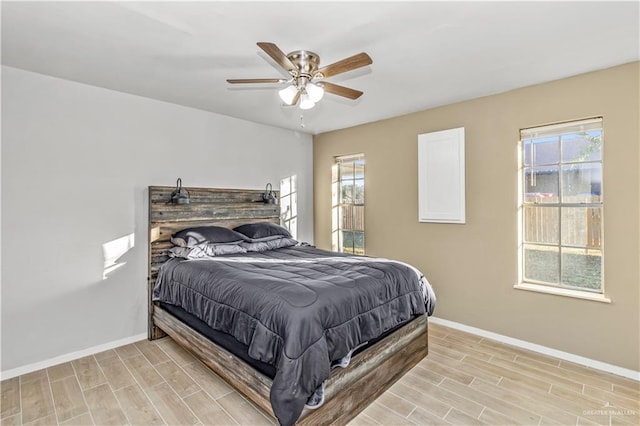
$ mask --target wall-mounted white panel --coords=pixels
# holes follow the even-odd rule
[[[465,223],[465,136],[464,127],[418,135],[419,222],[454,223]]]

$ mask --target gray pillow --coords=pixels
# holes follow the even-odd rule
[[[292,236],[286,228],[271,222],[257,222],[259,223],[244,224],[233,229],[235,231],[245,236],[250,242],[265,241],[283,238],[283,237],[292,238]]]
[[[281,248],[289,247],[299,245],[298,241],[291,238],[279,237],[280,238],[270,240],[250,242],[244,242],[239,245],[249,252],[259,252]]]
[[[171,240],[172,243],[180,247],[193,247],[202,244],[217,244],[224,243],[228,244],[233,243],[237,244],[245,239],[243,235],[225,227],[217,226],[203,226],[184,229],[173,234]]]
[[[230,254],[247,253],[246,249],[237,244],[203,244],[193,247],[174,247],[169,250],[169,257],[177,257],[187,259],[202,259],[210,257],[220,256]]]

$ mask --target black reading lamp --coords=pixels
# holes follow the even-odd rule
[[[190,196],[188,190],[182,187],[182,183],[181,178],[178,178],[177,181],[176,189],[172,192],[171,197],[171,203],[178,204],[190,204]]]
[[[277,202],[277,198],[276,193],[272,190],[272,186],[269,182],[266,186],[265,191],[262,195],[263,202],[265,203],[272,204],[276,204]]]

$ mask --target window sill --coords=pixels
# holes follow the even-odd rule
[[[582,299],[606,303],[611,303],[611,299],[607,297],[603,294],[599,294],[567,289],[547,286],[529,283],[519,283],[514,286],[515,289],[518,289],[543,293],[552,294],[562,296]]]

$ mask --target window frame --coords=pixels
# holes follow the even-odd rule
[[[282,205],[286,204],[291,207],[290,210],[286,210],[281,212],[281,225],[285,227],[291,234],[294,239],[297,239],[297,224],[298,214],[297,197],[298,193],[297,186],[297,175],[293,174],[280,180],[280,206],[282,210]],[[288,180],[289,189],[285,191],[286,181]],[[285,198],[288,203],[284,203]]]
[[[603,117],[593,117],[588,119],[574,120],[542,126],[537,126],[520,129],[518,141],[518,282],[514,287],[520,289],[606,302],[612,301],[605,296],[604,265],[604,193],[603,189],[604,173],[604,143],[605,135]],[[587,288],[565,283],[563,277],[563,249],[569,249],[590,250],[588,243],[578,246],[563,241],[563,233],[562,220],[568,209],[575,208],[599,209],[600,217],[599,229],[600,275],[600,285],[598,289]],[[565,189],[563,179],[566,179],[563,167],[581,164],[599,164],[600,170],[600,188],[599,201],[571,202],[565,202],[563,198]],[[551,246],[557,248],[558,264],[558,278],[556,283],[535,280],[525,277],[525,250],[526,246]],[[558,215],[557,234],[557,243],[551,243],[527,241],[525,234],[527,227],[525,213],[526,207],[532,206],[553,209],[557,209]],[[588,159],[577,162],[575,158],[566,160],[563,155],[564,141],[561,136],[580,132],[578,128],[582,126],[592,131],[594,125],[600,133],[600,160],[594,160]],[[558,196],[557,202],[535,202],[526,200],[527,189],[526,172],[530,168],[532,176],[538,176],[534,173],[536,166],[544,165],[558,168],[558,180],[557,184]],[[525,164],[525,141],[543,137],[542,135],[557,138],[558,147],[557,162],[535,164],[534,155],[530,156],[530,164]]]
[[[332,169],[332,250],[339,252],[362,255],[366,254],[366,245],[364,215],[365,203],[365,179],[365,157],[363,153],[334,157],[334,163]],[[352,206],[361,208],[361,229],[344,227],[344,210],[345,206]],[[352,202],[347,203],[343,202],[342,190],[344,181],[351,181],[355,195],[356,182],[361,180],[362,184],[362,202],[358,203],[354,195]],[[348,179],[342,179],[342,167],[347,163],[351,163],[354,169],[353,176]],[[343,232],[352,232],[352,242],[350,251],[345,250]],[[362,252],[356,252],[357,248],[355,234],[361,234],[362,242]],[[362,178],[357,177],[355,169],[357,162],[362,162]]]

